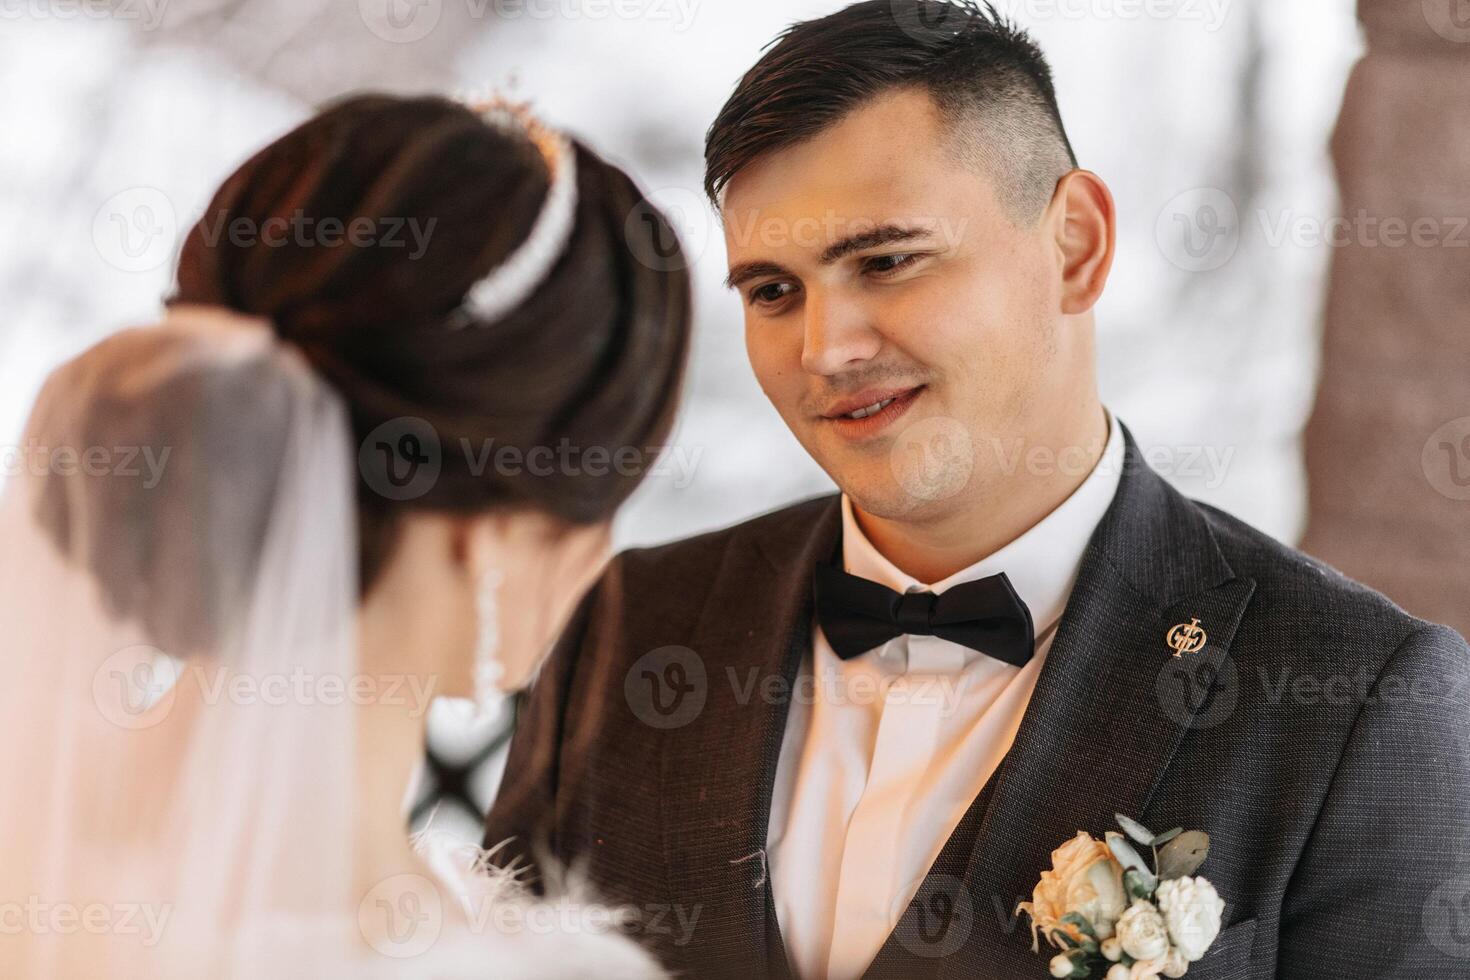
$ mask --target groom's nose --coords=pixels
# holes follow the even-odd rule
[[[825,377],[839,374],[875,357],[882,345],[882,339],[860,302],[835,296],[830,292],[809,290],[803,302],[804,329],[801,361],[804,371]]]

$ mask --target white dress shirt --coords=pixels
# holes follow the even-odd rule
[[[1020,668],[934,636],[901,636],[849,660],[840,659],[814,624],[813,657],[803,663],[788,715],[774,786],[767,849],[776,912],[793,969],[805,980],[847,980],[861,976],[879,952],[956,826],[1010,747],[1046,657],[1090,537],[1114,497],[1121,473],[1123,442],[1118,423],[1109,412],[1109,436],[1100,461],[1076,491],[1038,524],[987,558],[932,585],[916,582],[880,555],[859,528],[846,495],[842,499],[844,569],[900,592],[943,591],[956,584],[1004,572],[1033,615],[1036,654]]]

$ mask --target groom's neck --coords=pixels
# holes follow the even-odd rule
[[[925,584],[934,584],[992,555],[1027,532],[1069,498],[1095,469],[1108,438],[1109,421],[1100,404],[1096,403],[1063,433],[1046,440],[1027,440],[1025,451],[1044,444],[1055,454],[1068,447],[1085,453],[1085,464],[1064,466],[1027,466],[1024,450],[1019,466],[999,467],[990,480],[954,498],[941,511],[887,518],[864,512],[856,501],[852,501],[854,516],[872,546],[899,570]]]

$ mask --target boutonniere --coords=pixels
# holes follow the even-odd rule
[[[1102,843],[1083,831],[1052,852],[1052,869],[1043,872],[1030,902],[1021,902],[1016,909],[1032,918],[1032,951],[1039,951],[1038,932],[1061,951],[1050,959],[1050,975],[1061,978],[1102,977],[1106,980],[1153,980],[1184,976],[1190,963],[1202,957],[1219,932],[1225,902],[1205,878],[1191,876],[1208,854],[1209,838],[1204,832],[1175,829],[1156,835],[1135,820],[1117,814],[1123,833],[1108,830]],[[1152,852],[1153,863],[1150,867],[1129,839]]]

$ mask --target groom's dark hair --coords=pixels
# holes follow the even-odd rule
[[[950,127],[962,157],[986,171],[994,180],[1001,199],[1016,220],[1035,220],[1050,200],[1060,177],[1077,165],[1058,110],[1049,67],[1040,49],[1024,31],[997,14],[992,4],[938,0],[866,0],[822,18],[796,23],[779,35],[760,60],[745,74],[707,132],[705,190],[713,202],[734,175],[761,155],[812,138],[872,98],[905,87],[927,90]]]

